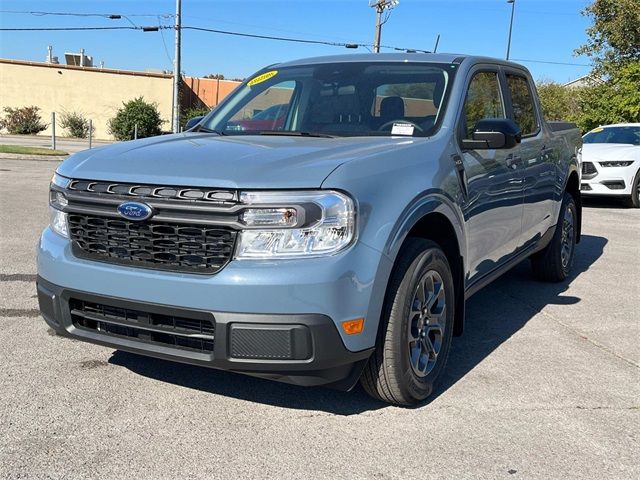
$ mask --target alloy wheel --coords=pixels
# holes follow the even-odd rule
[[[574,237],[575,233],[574,228],[574,210],[573,205],[568,205],[565,211],[562,225],[561,242],[561,257],[562,267],[566,269],[568,267],[571,260],[574,246]]]
[[[442,348],[446,321],[446,300],[444,284],[441,275],[434,270],[429,270],[420,279],[415,290],[408,321],[408,333],[409,359],[413,372],[420,378],[427,376],[434,369],[439,354]]]

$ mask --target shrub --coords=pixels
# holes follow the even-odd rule
[[[80,138],[88,138],[90,131],[90,121],[80,113],[76,112],[62,112],[60,119],[60,125],[68,132],[71,137]],[[91,127],[92,131],[93,127]]]
[[[40,109],[36,106],[28,106],[26,107],[16,108],[4,107],[3,111],[5,114],[4,118],[0,119],[0,129],[6,129],[9,134],[36,134],[46,129],[49,125],[43,123],[39,113]]]
[[[108,123],[108,132],[118,140],[129,140],[134,139],[134,133],[135,127],[137,124],[137,134],[138,138],[150,137],[161,134],[161,126],[164,122],[160,117],[156,104],[145,102],[142,96],[123,103],[123,107],[118,110],[115,116]]]
[[[186,124],[186,122],[192,118],[200,116],[204,116],[208,114],[211,110],[210,108],[206,107],[192,107],[182,112],[180,119],[180,124],[183,129]]]

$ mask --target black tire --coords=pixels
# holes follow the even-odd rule
[[[636,174],[635,178],[633,183],[631,196],[627,200],[627,205],[631,208],[640,208],[640,169]]]
[[[432,392],[437,380],[444,368],[449,352],[453,330],[455,298],[453,281],[450,266],[444,253],[436,243],[423,239],[409,238],[402,249],[388,285],[375,350],[363,372],[361,383],[368,394],[377,399],[396,405],[413,405],[427,398]]]
[[[538,280],[549,282],[559,282],[565,280],[568,276],[572,267],[575,254],[575,250],[577,230],[577,207],[573,196],[565,192],[559,216],[554,235],[550,243],[542,250],[531,257],[531,262],[534,275]]]

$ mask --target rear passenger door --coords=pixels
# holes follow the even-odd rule
[[[544,131],[539,109],[535,101],[533,86],[525,73],[516,69],[506,68],[505,73],[509,111],[509,115],[521,129],[522,137],[519,156],[522,162],[524,197],[522,231],[519,246],[524,246],[536,240],[548,230],[553,224],[554,199],[556,178],[557,149],[551,143],[551,138]]]
[[[508,112],[504,94],[503,78],[497,68],[487,67],[480,67],[472,72],[467,84],[465,102],[459,117],[458,134],[460,153],[456,157],[462,161],[457,162],[466,193],[462,207],[467,227],[467,252],[469,276],[470,281],[481,278],[511,258],[517,249],[521,233],[523,193],[521,168],[518,159],[518,146],[512,148],[494,149],[462,150],[461,139],[471,139],[476,123],[480,120],[488,118],[507,118]]]

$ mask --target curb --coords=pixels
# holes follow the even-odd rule
[[[32,155],[22,154],[4,153],[0,153],[0,160],[17,160],[36,161],[61,162],[70,156],[68,155]]]

